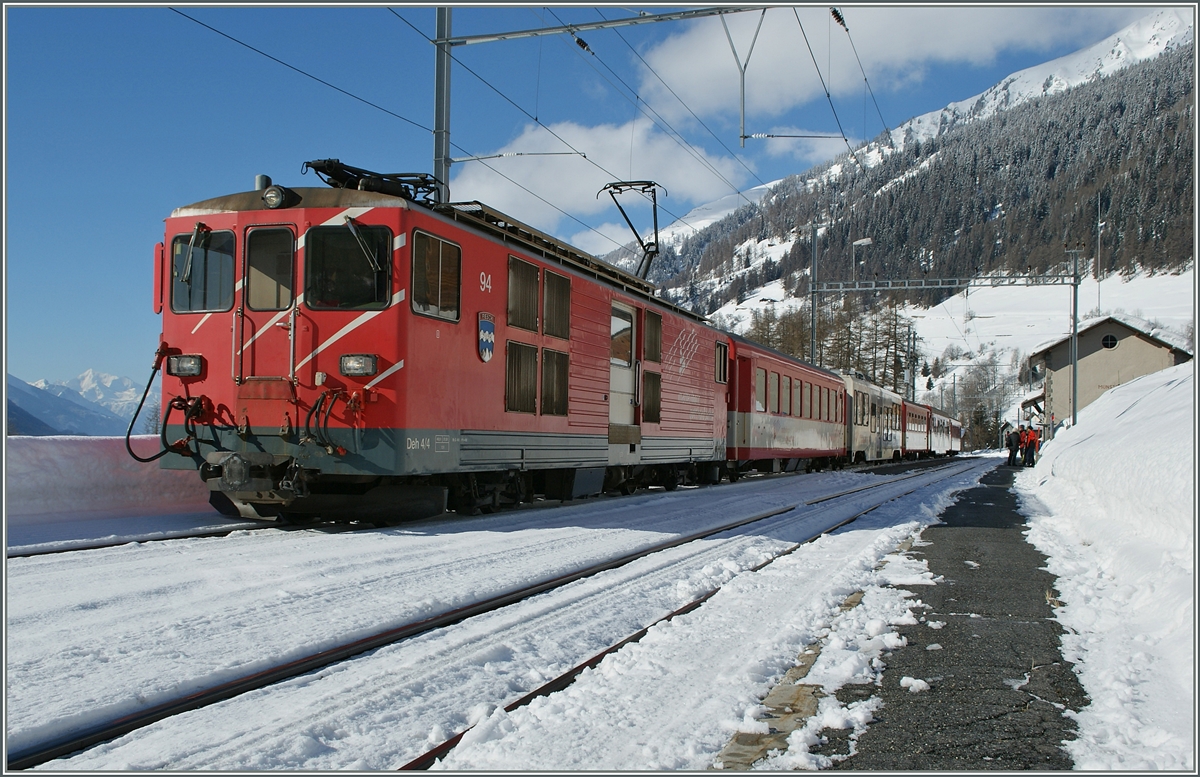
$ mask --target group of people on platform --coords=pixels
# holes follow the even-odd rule
[[[1025,466],[1030,467],[1034,466],[1037,452],[1040,446],[1040,434],[1035,428],[1022,425],[1008,434],[1006,440],[1006,445],[1009,452],[1007,464],[1011,466]]]

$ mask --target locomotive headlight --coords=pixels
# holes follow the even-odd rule
[[[285,188],[277,185],[273,185],[266,188],[263,192],[262,199],[267,208],[272,209],[276,209],[281,207],[286,203],[288,191]]]
[[[203,368],[203,357],[200,355],[173,355],[167,357],[167,374],[174,376],[181,377],[199,376]]]
[[[341,355],[340,360],[340,371],[343,376],[354,377],[370,376],[377,373],[377,355],[353,354],[351,355]]]

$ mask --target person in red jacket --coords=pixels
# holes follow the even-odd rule
[[[1032,467],[1035,463],[1036,454],[1039,446],[1039,437],[1038,433],[1034,428],[1030,427],[1025,431],[1025,435],[1022,442],[1024,451],[1024,466]]]

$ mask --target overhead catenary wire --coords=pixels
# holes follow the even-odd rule
[[[452,60],[528,118],[544,129],[570,150],[578,154],[590,164],[614,180],[620,178],[614,172],[610,171],[592,159],[530,113],[502,91],[452,54],[450,54]],[[393,9],[387,8],[390,12],[431,43],[434,41],[408,20]],[[619,248],[624,247],[611,238],[572,216],[571,218],[615,245]],[[664,212],[676,219],[682,221],[680,217],[663,208]],[[494,167],[484,164],[488,169],[498,173]],[[519,186],[516,182],[507,176],[501,176]],[[551,204],[543,198],[537,197],[544,203]],[[566,213],[556,206],[552,206],[561,213]],[[528,193],[533,194],[529,189],[521,186]]]
[[[399,114],[316,76],[281,59],[265,52],[187,14],[174,8],[168,9],[222,37],[341,94],[431,134],[433,129]],[[617,241],[524,186],[485,162],[481,162],[486,167],[531,196],[588,230],[608,241],[618,248],[623,247]],[[468,156],[473,156],[470,151],[453,142],[453,146]]]
[[[648,70],[688,112],[711,137],[761,185],[767,185],[753,169],[748,166],[743,159],[727,146],[671,87],[628,41],[615,27],[613,31]],[[601,18],[606,18],[600,11],[596,9]],[[749,204],[749,199],[745,198]]]
[[[866,169],[859,159],[845,134],[832,99],[830,91],[820,70],[808,38],[797,11],[794,7],[792,9],[816,70],[842,138],[846,144],[850,155],[858,165],[860,169]]]
[[[629,93],[633,95],[633,100],[605,76],[597,71],[598,75],[614,87],[615,91],[634,105],[635,109],[658,126],[664,129],[664,133],[701,165],[727,186],[736,194],[746,200],[748,204],[753,204],[740,190],[735,184],[730,181],[710,162],[692,146],[689,142],[684,139],[682,133],[677,130],[656,110],[645,100],[641,98],[637,91],[627,83],[597,54],[594,49],[572,33],[572,35],[580,49],[592,55]],[[697,230],[681,218],[677,216],[664,207],[662,210],[691,229]],[[562,20],[551,11],[551,15],[562,25]],[[595,70],[595,66],[590,64],[590,60],[584,59]],[[622,41],[629,45],[622,35]],[[647,109],[654,115],[647,114]],[[645,110],[640,106],[645,105]],[[764,182],[759,179],[760,184]],[[603,14],[600,14],[603,19]]]
[[[891,131],[884,118],[882,112],[871,87],[855,45],[851,36],[843,14],[836,8],[830,8],[831,12],[834,18],[845,31],[862,74],[864,82],[875,106],[882,125],[889,140],[889,145],[894,145],[894,141],[891,136]]]

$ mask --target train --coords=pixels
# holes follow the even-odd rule
[[[439,203],[435,181],[426,174],[379,174],[329,159],[306,162],[325,185],[290,189],[258,175],[254,188],[174,209],[154,254],[153,308],[163,319],[154,372],[162,371],[161,449],[152,457],[162,468],[197,470],[216,509],[227,515],[266,520],[322,519],[384,522],[431,516],[450,510],[473,515],[536,498],[571,499],[643,487],[712,484],[749,473],[804,470],[961,452],[962,424],[938,409],[912,402],[857,375],[826,370],[715,327],[704,318],[657,295],[654,285],[478,202]]]

